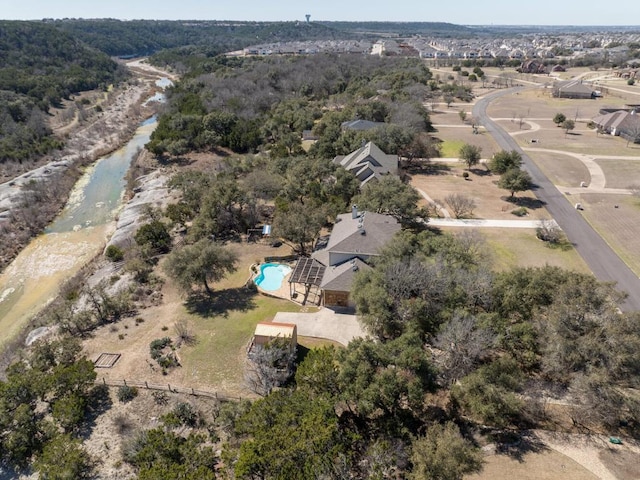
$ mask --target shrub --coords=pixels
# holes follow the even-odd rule
[[[153,340],[150,344],[150,354],[153,359],[158,360],[162,355],[162,350],[166,347],[172,345],[172,340],[168,337],[162,337],[164,338]]]
[[[155,403],[159,405],[166,405],[168,402],[168,396],[166,392],[160,391],[155,391],[151,393]]]
[[[124,260],[124,251],[116,245],[109,245],[106,249],[104,254],[106,258],[113,262],[118,262]]]
[[[113,425],[115,428],[117,433],[121,435],[125,433],[131,429],[133,425],[132,424],[127,416],[122,414],[119,414],[113,418]]]
[[[138,394],[138,390],[136,387],[132,387],[127,385],[125,385],[118,388],[117,399],[122,403],[126,403],[134,399]]]
[[[635,79],[631,78],[627,81],[627,85],[632,86],[635,84]]]
[[[511,211],[512,214],[516,216],[521,217],[525,216],[528,214],[528,210],[524,207],[520,207]]]

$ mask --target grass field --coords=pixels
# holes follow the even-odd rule
[[[530,267],[555,266],[582,273],[590,273],[589,269],[581,257],[571,246],[551,248],[537,238],[533,229],[485,228],[481,228],[476,230],[481,238],[486,242],[487,250],[494,271],[505,271],[515,267]],[[469,230],[465,228],[442,228],[443,231],[455,234],[460,234]]]

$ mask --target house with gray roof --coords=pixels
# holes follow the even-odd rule
[[[599,130],[614,136],[620,136],[631,142],[637,143],[640,142],[640,116],[635,109],[630,111],[624,110],[619,110],[612,112],[606,112],[594,118],[593,121]]]
[[[324,266],[324,272],[319,284],[322,294],[322,302],[327,306],[351,306],[349,295],[354,277],[358,271],[371,268],[369,262],[371,258],[379,255],[382,248],[401,228],[397,220],[392,216],[369,212],[358,212],[357,207],[353,206],[351,213],[338,215],[329,239],[325,247],[312,253],[312,260]]]
[[[595,98],[595,90],[580,80],[568,80],[570,81],[556,82],[553,87],[553,96],[559,98],[586,99]]]
[[[362,186],[371,180],[376,179],[383,175],[397,175],[398,167],[398,156],[386,154],[372,142],[368,142],[359,149],[346,156],[338,156],[334,158],[333,162],[340,165],[357,177]]]

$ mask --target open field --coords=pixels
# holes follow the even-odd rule
[[[488,108],[489,115],[516,138],[527,153],[560,189],[580,186],[583,181],[589,186],[592,180],[589,170],[581,160],[569,154],[585,155],[603,172],[605,188],[625,188],[640,183],[640,146],[627,143],[623,138],[600,135],[586,125],[602,108],[621,108],[630,103],[640,103],[640,88],[627,86],[624,80],[607,78],[608,71],[597,72],[586,69],[572,69],[560,75],[564,80],[579,75],[586,79],[597,79],[605,94],[603,98],[591,100],[559,99],[550,96],[554,77],[526,75],[486,68],[485,73],[489,76],[508,76],[524,85],[532,85],[531,89],[498,98]],[[592,225],[635,272],[640,275],[640,223],[634,220],[640,212],[638,201],[628,196],[619,196],[608,193],[589,194],[587,190],[584,194],[574,194],[566,197],[571,204],[581,202],[585,208],[584,215]],[[411,183],[435,200],[442,200],[448,193],[463,193],[475,199],[477,206],[473,217],[491,219],[515,219],[505,198],[509,194],[493,186],[498,176],[479,177],[472,174],[472,181],[466,182],[455,173],[456,165],[451,164],[453,170],[439,169],[440,175],[414,176]],[[453,155],[455,146],[464,142],[478,145],[478,139],[484,141],[482,158],[489,158],[493,152],[483,134],[473,135],[470,127],[464,125],[458,114],[460,110],[470,112],[473,105],[455,104],[448,109],[440,103],[432,115],[432,120],[438,130],[435,135],[450,145]],[[516,262],[529,262],[535,257],[546,258],[550,255],[538,253],[529,255],[530,250],[513,248],[524,243],[521,231],[511,230],[490,241],[496,253],[498,268],[506,268]],[[568,133],[553,123],[553,117],[559,112],[576,121],[576,128]],[[553,261],[567,261],[573,269],[582,271],[586,268],[580,259],[559,259]],[[530,209],[529,216],[547,218],[544,208]],[[473,88],[477,96],[486,93],[487,89]],[[603,157],[636,157],[627,159],[598,158]],[[451,69],[440,69],[440,76]],[[562,252],[561,257],[567,257],[567,252]],[[526,195],[534,198],[530,191]]]
[[[526,153],[534,160],[537,165],[554,184],[559,187],[578,187],[583,182],[590,183],[590,174],[588,168],[578,158],[561,153],[528,151]]]
[[[490,219],[517,220],[518,218],[510,212],[522,206],[529,210],[529,215],[523,218],[536,220],[550,218],[546,211],[535,198],[534,194],[530,191],[517,193],[513,201],[509,201],[510,193],[499,188],[496,184],[500,176],[490,174],[483,166],[475,167],[470,175],[469,180],[465,180],[461,174],[467,170],[461,162],[437,163],[434,167],[434,174],[417,174],[412,176],[411,183],[414,187],[424,192],[435,201],[445,206],[444,199],[447,195],[457,193],[465,195],[473,199],[476,203],[473,218]],[[428,203],[423,199],[420,203],[424,206]]]
[[[583,215],[593,227],[618,254],[622,259],[636,274],[640,276],[640,227],[637,221],[640,217],[640,204],[638,199],[629,195],[595,194],[586,193],[570,197],[577,202],[581,202],[584,208]]]
[[[590,271],[580,255],[571,247],[565,249],[560,247],[551,248],[537,238],[533,229],[481,228],[477,230],[487,245],[494,271],[503,271],[515,267],[528,267],[555,266],[582,273],[589,273]],[[469,228],[442,228],[443,231],[454,233],[464,233]]]
[[[607,159],[596,159],[597,163],[603,171],[605,175],[607,188],[621,188],[626,189],[635,186],[640,186],[640,146],[635,146],[635,153],[638,157],[634,160],[627,160],[617,159],[613,160]]]

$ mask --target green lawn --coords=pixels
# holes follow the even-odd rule
[[[286,300],[269,297],[255,293],[243,296],[232,290],[220,292],[220,295],[230,295],[233,299],[225,299],[229,304],[229,308],[221,312],[209,311],[201,308],[201,313],[196,313],[187,308],[182,317],[192,326],[197,336],[197,343],[193,346],[184,346],[180,348],[180,356],[183,371],[201,385],[209,385],[218,390],[231,393],[241,393],[243,386],[243,362],[246,352],[245,348],[252,337],[256,324],[262,321],[271,321],[278,311],[296,312],[300,310],[300,306]],[[235,307],[231,305],[232,300],[238,303]]]
[[[460,140],[444,140],[440,145],[440,156],[443,158],[458,158],[460,149],[465,143],[464,141]]]
[[[492,266],[495,271],[504,271],[516,267],[541,267],[547,265],[555,266],[583,273],[591,273],[583,260],[573,247],[563,248],[551,248],[537,238],[534,231],[529,229],[503,228],[484,228],[478,230],[485,241],[492,261]],[[448,228],[445,231],[463,231],[462,229]]]

